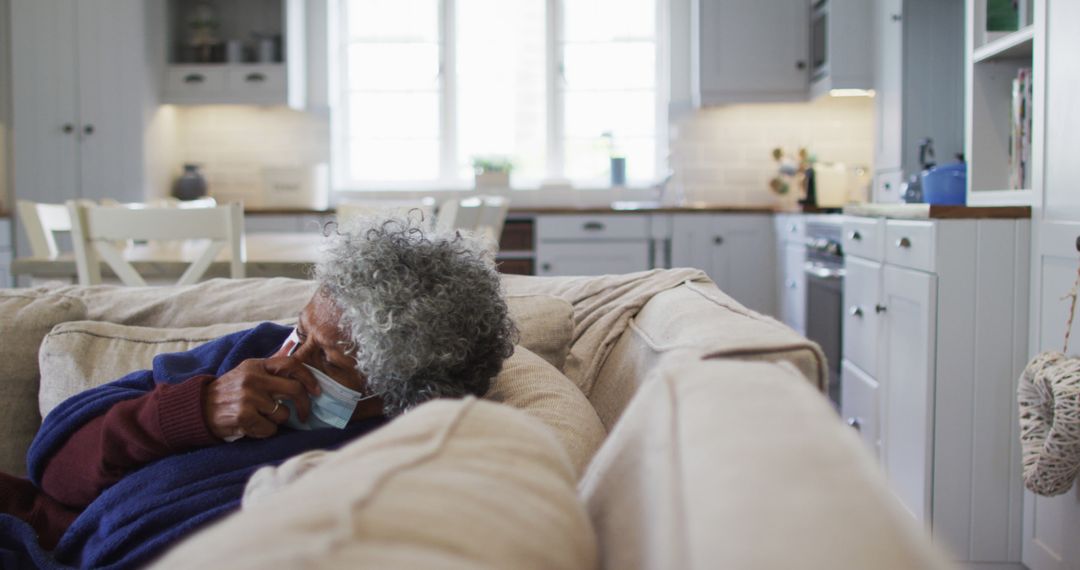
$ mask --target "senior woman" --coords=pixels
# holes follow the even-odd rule
[[[218,339],[187,352],[156,356],[152,370],[139,371],[68,399],[47,417],[29,452],[30,480],[0,475],[0,567],[131,567],[141,565],[193,530],[238,508],[246,480],[254,470],[307,450],[338,447],[429,398],[483,395],[513,349],[514,332],[496,273],[482,250],[465,237],[424,233],[413,221],[360,219],[331,233],[324,256],[316,268],[317,292],[303,309],[295,329],[268,323]]]

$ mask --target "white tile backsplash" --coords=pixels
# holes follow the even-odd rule
[[[738,205],[778,204],[779,200],[768,188],[768,181],[775,175],[776,165],[771,156],[772,149],[780,145],[787,153],[794,154],[804,146],[821,161],[840,162],[854,166],[871,167],[873,158],[873,98],[834,98],[824,97],[808,103],[731,105],[697,110],[673,122],[670,143],[671,164],[675,174],[673,184],[681,184],[687,200]]]
[[[873,161],[873,100],[869,98],[824,98],[812,102],[784,104],[745,104],[700,109],[676,120],[672,125],[670,146],[671,162],[675,175],[672,185],[682,185],[685,200],[736,205],[771,205],[779,202],[766,185],[777,169],[770,152],[778,145],[791,154],[805,146],[821,160],[869,167]],[[263,167],[298,166],[330,161],[329,119],[324,115],[307,113],[280,107],[234,106],[177,106],[173,120],[176,136],[174,178],[183,163],[199,163],[213,194],[224,199],[243,199],[248,206],[260,206]]]
[[[260,206],[264,167],[281,167],[304,166],[329,162],[329,121],[325,115],[302,112],[282,107],[238,106],[183,106],[177,108],[176,127],[176,155],[175,176],[180,174],[180,164],[197,163],[207,179],[211,194],[225,200],[242,199],[247,206]]]

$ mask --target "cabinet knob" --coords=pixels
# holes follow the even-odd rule
[[[197,84],[202,83],[206,80],[203,74],[193,73],[186,75],[183,79],[184,83],[193,84]]]
[[[83,130],[84,134],[88,135],[92,135],[95,131],[95,127],[91,124],[88,124],[84,126]]]
[[[862,236],[860,232],[856,230],[849,233],[849,239],[853,240],[854,241],[860,241],[862,240]]]
[[[791,234],[797,233],[798,229],[798,228],[797,224],[791,224],[789,227],[789,233],[793,233]],[[1078,243],[1080,243],[1080,237],[1078,237]]]
[[[849,417],[846,421],[847,425],[854,429],[858,432],[861,432],[861,427],[862,423],[860,419],[856,417]]]
[[[266,76],[262,73],[251,73],[245,76],[245,82],[249,82],[258,83],[266,81]]]
[[[714,236],[713,241],[715,245],[721,245],[725,242],[723,237],[718,235],[719,236]]]
[[[900,238],[896,243],[896,247],[906,249],[911,247],[912,243],[909,238],[905,237]]]
[[[541,270],[545,272],[549,272],[550,271],[552,267],[550,263],[543,263],[541,266]]]
[[[798,282],[792,279],[787,282],[787,286],[789,289],[793,289],[793,290],[798,288]]]
[[[890,19],[894,22],[898,22],[902,21],[902,15],[900,14],[892,14]]]
[[[62,132],[66,134],[70,134],[74,132],[74,127],[71,123],[67,123],[62,126]],[[1080,238],[1078,238],[1078,244],[1080,244]]]
[[[864,314],[862,307],[854,306],[849,309],[849,314],[854,317],[861,318]]]
[[[805,61],[803,60],[798,60],[796,63],[796,69],[801,70],[802,70],[806,69],[807,65]]]
[[[875,304],[875,312],[878,314],[884,313],[887,311],[887,307],[883,305],[879,304]]]

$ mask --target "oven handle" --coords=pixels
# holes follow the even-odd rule
[[[804,264],[804,273],[808,276],[829,280],[837,280],[841,279],[845,276],[846,272],[844,269],[840,268],[835,269],[826,267],[818,264],[808,262]]]

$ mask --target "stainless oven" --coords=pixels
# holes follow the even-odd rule
[[[806,227],[806,260],[804,266],[806,278],[806,336],[820,345],[826,357],[829,370],[829,397],[838,408],[840,404],[840,376],[842,333],[842,298],[844,271],[843,254],[841,243],[842,224],[838,216],[822,216],[817,219],[808,220]]]

